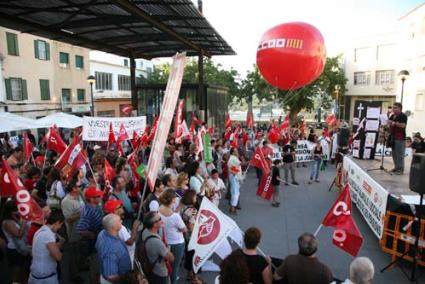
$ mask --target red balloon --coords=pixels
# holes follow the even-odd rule
[[[300,88],[310,83],[320,76],[323,71],[326,60],[326,52],[323,37],[318,29],[309,24],[300,22],[289,23],[281,24],[270,29],[263,35],[257,50],[257,65],[262,75],[269,84],[275,87],[286,90],[292,90]]]

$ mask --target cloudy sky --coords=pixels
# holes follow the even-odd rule
[[[263,33],[268,29],[281,23],[296,21],[307,22],[317,27],[324,36],[328,55],[335,55],[342,52],[345,46],[351,39],[373,34],[379,34],[386,30],[392,29],[397,22],[397,19],[424,2],[419,0],[295,0],[291,1],[285,0],[263,0],[259,1],[249,0],[203,0],[204,14],[209,21],[231,46],[237,51],[237,56],[215,57],[214,61],[221,63],[226,68],[232,66],[240,72],[242,76],[250,69],[255,62],[256,47]],[[196,4],[198,0],[192,0]]]

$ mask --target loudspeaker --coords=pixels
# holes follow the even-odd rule
[[[410,173],[409,186],[411,190],[418,193],[423,194],[425,193],[425,154],[423,153],[417,153],[413,155],[411,164]]]
[[[348,128],[341,128],[337,137],[337,143],[339,147],[347,147],[349,139],[350,131]]]

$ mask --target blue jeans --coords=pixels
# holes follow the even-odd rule
[[[315,180],[318,180],[319,174],[320,169],[321,159],[316,159],[312,162],[311,163],[310,180],[314,180],[313,179],[314,176]]]
[[[185,243],[180,243],[182,244],[178,244],[170,245],[170,249],[175,258],[172,267],[172,273],[170,279],[171,280],[171,284],[173,284],[177,283],[177,277],[179,274],[181,263],[184,255],[185,249]]]
[[[229,174],[230,189],[231,197],[231,202],[230,202],[232,207],[236,207],[238,203],[240,194],[240,185],[235,175],[231,174]]]

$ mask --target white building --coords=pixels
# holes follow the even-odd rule
[[[382,102],[382,111],[384,112],[395,102],[401,102],[401,93],[402,83],[398,75],[401,70],[407,70],[411,75],[405,80],[403,95],[403,111],[411,113],[408,120],[407,131],[408,136],[417,131],[425,133],[425,45],[425,5],[421,5],[395,22],[393,30],[381,35],[376,35],[354,40],[346,49],[344,56],[344,67],[346,76],[348,80],[346,87],[347,91],[345,95],[345,117],[349,120],[353,119],[355,101],[375,101]]]
[[[90,75],[95,76],[96,81],[93,87],[94,98],[95,102],[95,115],[102,116],[121,116],[121,109],[126,106],[131,104],[130,66],[130,62],[128,58],[123,57],[99,51],[90,51]],[[139,82],[142,77],[146,79],[148,75],[153,69],[153,63],[150,61],[142,59],[136,59],[136,83]]]

